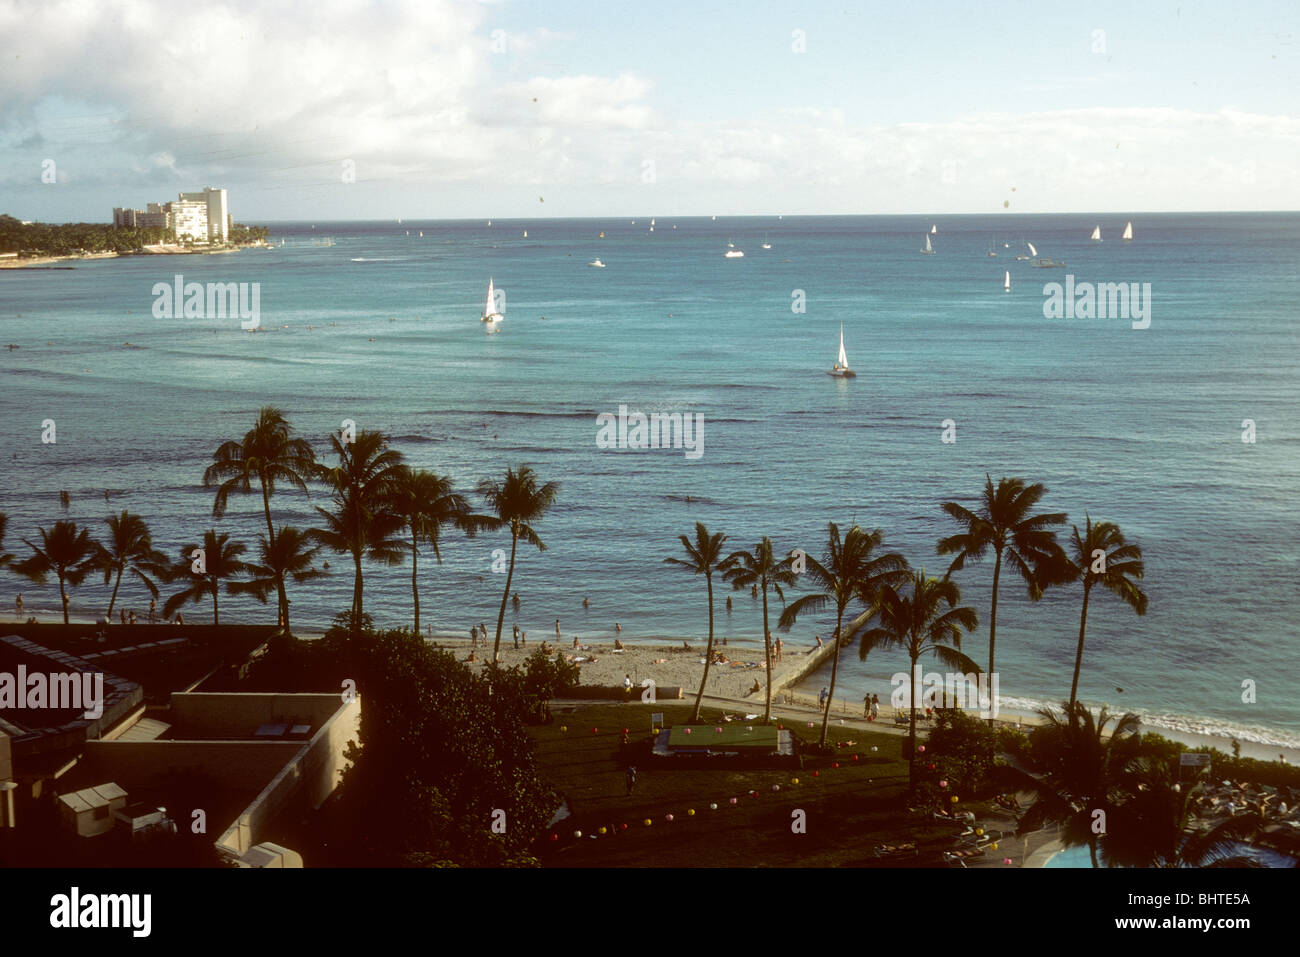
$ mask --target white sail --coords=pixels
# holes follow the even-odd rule
[[[656,218],[652,217],[651,224],[650,224],[652,228],[655,224],[655,219]]]
[[[1031,255],[1036,257],[1038,255],[1036,250],[1032,243],[1027,242],[1026,244],[1029,250]]]
[[[1101,241],[1100,227],[1099,225],[1094,228],[1094,229],[1090,237],[1093,241]]]
[[[491,316],[496,313],[495,304],[495,297],[493,279],[490,277],[489,285],[484,316]]]
[[[1124,241],[1132,241],[1133,237],[1133,230],[1132,223],[1130,220],[1126,225],[1122,237]]]
[[[931,241],[928,233],[925,238],[925,250],[927,253],[933,251]]]
[[[847,369],[848,365],[843,338],[843,330],[841,325],[839,350],[838,357],[838,364],[841,369]]]
[[[1011,287],[1009,271],[1005,271],[1004,280],[1004,290],[1009,291]]]
[[[934,235],[937,234],[937,224],[932,224],[932,228],[931,229],[930,234]]]

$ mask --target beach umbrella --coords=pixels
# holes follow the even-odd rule
[[[581,831],[579,830],[575,830],[572,835],[576,838],[580,838],[583,836]]]
[[[709,807],[711,811],[712,810],[716,810],[718,806],[717,805],[716,803],[710,803]]]

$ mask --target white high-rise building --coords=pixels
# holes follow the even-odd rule
[[[155,227],[172,230],[177,240],[189,239],[201,243],[226,243],[232,221],[228,206],[227,190],[205,187],[204,191],[178,194],[178,200],[165,204],[149,203],[147,211],[114,207],[113,215],[114,225],[120,227]]]
[[[180,193],[179,200],[183,203],[202,203],[205,207],[205,221],[206,237],[209,242],[222,243],[228,241],[229,229],[229,213],[226,189],[218,189],[208,186],[202,192]]]

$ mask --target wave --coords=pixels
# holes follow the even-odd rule
[[[352,257],[351,262],[398,262],[407,261],[404,257]]]

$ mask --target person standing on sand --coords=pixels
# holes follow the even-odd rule
[[[820,649],[824,646],[820,636],[815,636],[816,640],[816,649]]]
[[[626,773],[626,792],[628,796],[632,795],[635,787],[637,776],[636,768],[633,766],[628,766]]]
[[[149,608],[148,621],[151,625],[156,622],[157,616],[156,600],[151,599]]]
[[[519,644],[520,630],[518,624],[515,624],[513,628],[513,645],[515,649],[519,649]]]
[[[779,636],[775,641],[776,660],[780,662],[783,658],[783,643]]]
[[[23,599],[21,593],[16,596],[15,603],[16,611],[18,620],[21,621],[23,614]]]
[[[555,621],[555,631],[557,639],[562,638],[562,634],[560,626],[560,620],[558,617]]]
[[[871,703],[870,716],[873,721],[879,716],[879,699],[877,694],[873,694],[871,697]]]
[[[476,648],[478,644],[478,631],[476,625],[472,625],[470,630],[471,642],[471,647]]]
[[[828,689],[824,686],[819,695],[819,705],[821,710],[825,711],[828,697]]]
[[[870,718],[871,693],[864,694],[864,718]]]
[[[520,641],[521,647],[526,645],[526,631],[521,631],[520,636]]]

